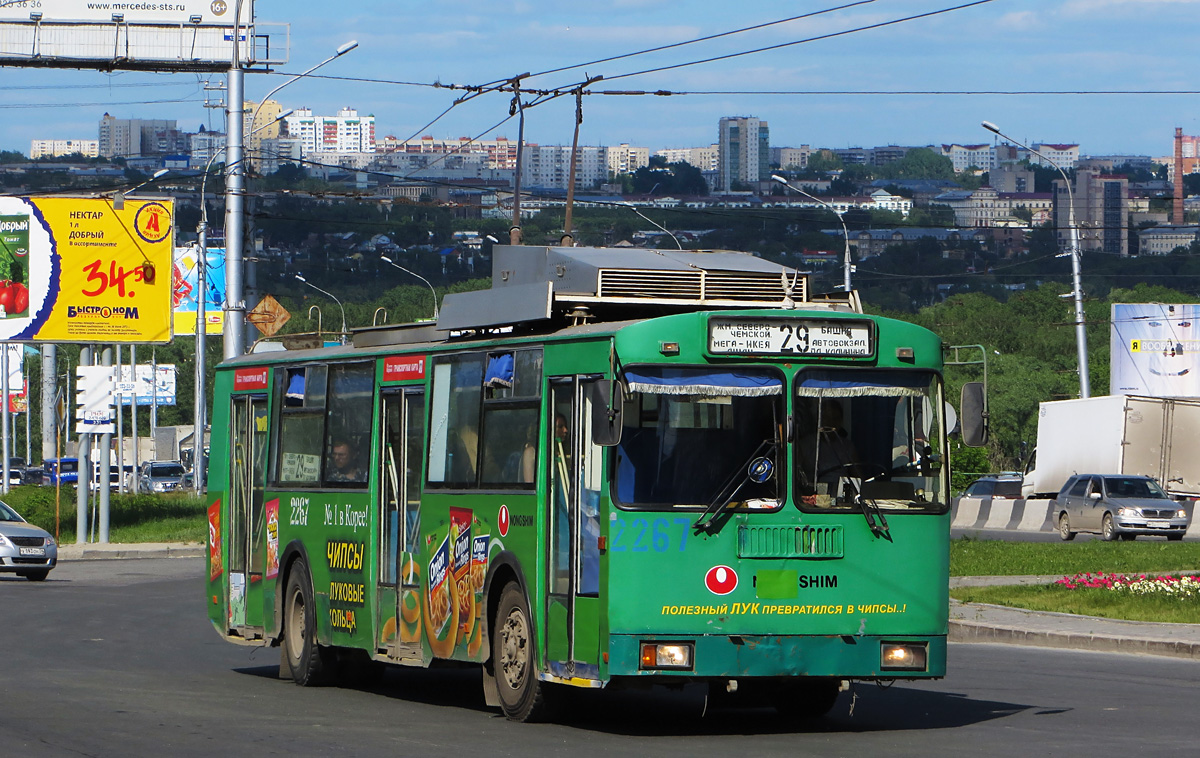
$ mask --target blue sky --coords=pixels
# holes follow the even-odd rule
[[[1174,127],[1200,134],[1198,97],[1185,94],[1081,95],[1013,94],[731,94],[752,93],[1059,91],[1198,91],[1194,37],[1200,26],[1200,0],[994,0],[984,4],[931,17],[740,57],[599,83],[596,90],[663,90],[718,93],[674,96],[592,96],[585,98],[581,143],[630,143],[655,149],[712,144],[722,115],[753,115],[769,121],[772,145],[837,147],[989,142],[979,122],[987,119],[1023,141],[1078,142],[1085,154],[1135,153],[1160,157],[1171,152]],[[290,24],[291,62],[279,70],[296,73],[318,62],[347,40],[358,39],[359,48],[320,70],[322,74],[418,83],[481,84],[527,72],[540,72],[822,10],[854,0],[719,2],[715,0],[609,0],[603,4],[538,0],[463,0],[419,3],[408,0],[256,0],[257,19]],[[95,138],[99,116],[176,118],[182,128],[222,127],[222,112],[204,110],[197,75],[7,69],[0,80],[0,148],[28,151],[31,138]],[[453,103],[456,93],[431,87],[306,78],[276,95],[286,108],[306,106],[325,114],[347,105],[376,116],[377,136],[517,136],[516,120],[491,128],[507,116],[510,95],[491,93],[455,107],[433,126],[422,128]],[[697,44],[534,78],[528,84],[549,89],[574,84],[586,75],[614,76],[834,33],[959,5],[970,0],[876,0],[847,9]],[[570,144],[574,99],[562,98],[526,111],[526,139],[544,144]],[[246,97],[259,97],[283,81],[277,75],[247,75]]]

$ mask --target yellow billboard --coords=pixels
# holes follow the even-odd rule
[[[171,339],[171,307],[174,240],[173,203],[170,199],[126,199],[120,210],[108,198],[42,198],[0,197],[0,341],[166,343]]]

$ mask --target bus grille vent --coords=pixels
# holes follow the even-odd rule
[[[689,271],[675,271],[600,269],[597,296],[603,299],[660,299],[674,301],[768,303],[775,306],[789,293],[785,286],[785,279],[775,272],[742,272],[697,270]],[[791,297],[798,302],[807,300],[806,277],[798,276],[786,282],[792,285]]]
[[[843,557],[843,540],[842,527],[837,525],[821,526],[759,526],[739,525],[738,555],[742,558],[789,558],[822,559]]]

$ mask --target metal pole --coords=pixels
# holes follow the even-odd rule
[[[847,227],[841,213],[831,204],[789,183],[782,177],[778,175],[772,175],[772,180],[816,202],[825,207],[836,215],[843,229],[844,239],[844,276],[843,287],[846,292],[852,291],[851,274],[853,267]]]
[[[130,362],[134,388],[131,397],[132,458],[133,475],[135,479],[139,467],[138,414],[138,395],[137,391],[138,367],[136,356],[136,345],[130,345]],[[124,470],[121,476],[124,482]]]
[[[57,348],[56,344],[44,344],[41,349],[42,358],[41,373],[41,417],[40,424],[42,435],[41,455],[43,460],[56,457],[55,438],[55,401],[57,393],[56,380]]]
[[[154,457],[158,460],[157,437],[157,377],[156,348],[152,348],[152,360],[151,364],[152,384],[152,393],[150,415],[150,428],[152,447],[154,453]]]
[[[1077,352],[1078,371],[1081,398],[1090,398],[1090,379],[1088,371],[1088,353],[1082,293],[1080,267],[1081,250],[1078,227],[1075,219],[1073,190],[1069,179],[1063,168],[1054,160],[1024,143],[1001,132],[997,126],[985,120],[981,125],[989,131],[1024,148],[1055,168],[1060,173],[1068,194],[1068,220],[1070,249],[1066,254],[1071,257]],[[1058,219],[1056,215],[1055,222],[1057,228]]]
[[[100,436],[100,444],[98,474],[98,494],[99,498],[98,513],[98,520],[99,532],[97,542],[103,544],[109,543],[109,538],[111,479],[111,453],[112,433],[105,433]],[[102,365],[111,367],[113,363],[113,354],[111,348],[104,348],[102,355]],[[121,407],[118,403],[117,409],[119,413]]]
[[[76,542],[81,545],[87,541],[88,511],[88,485],[91,467],[90,458],[90,435],[86,433],[77,433],[77,471],[76,494],[77,509]],[[80,351],[79,366],[92,366],[92,351],[91,347],[83,346]],[[61,480],[63,473],[61,458],[58,465],[57,478]]]
[[[235,8],[235,28],[233,38],[233,54],[228,79],[227,131],[226,152],[226,223],[225,227],[227,256],[226,261],[226,314],[223,344],[223,356],[227,359],[241,355],[245,348],[243,274],[244,175],[243,156],[244,109],[244,72],[241,67],[239,44],[241,25],[242,0],[237,0]]]
[[[202,212],[199,230],[199,256],[197,262],[197,276],[198,288],[195,357],[194,414],[194,428],[201,438],[207,422],[205,387],[206,375],[206,268],[207,258],[205,213]],[[197,493],[204,492],[205,469],[195,458],[193,465],[193,484]]]
[[[9,342],[0,343],[3,350],[3,355],[0,359],[0,371],[3,375],[0,385],[0,396],[2,396],[3,409],[0,413],[2,420],[0,424],[0,434],[3,438],[2,447],[3,463],[2,468],[3,482],[0,486],[0,492],[7,494],[10,489],[9,485],[10,469],[10,424],[9,401],[10,396],[9,377]]]
[[[118,492],[124,494],[124,438],[123,434],[124,426],[124,406],[125,394],[118,389],[115,397],[116,405],[117,460],[118,478]],[[114,345],[115,351],[116,378],[118,383],[123,381],[122,347],[118,344]]]

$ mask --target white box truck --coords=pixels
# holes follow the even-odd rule
[[[1069,478],[1076,473],[1111,474],[1136,474],[1152,476],[1170,495],[1200,497],[1200,399],[1181,399],[1118,395],[1040,403],[1035,455],[1026,466],[1021,495],[1026,498],[1054,498]]]

